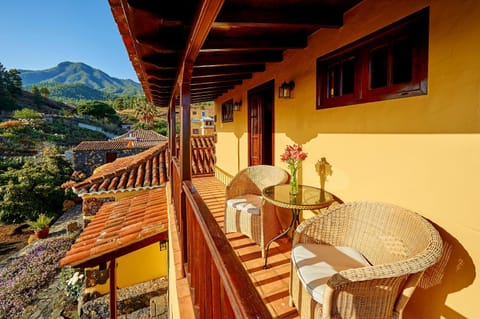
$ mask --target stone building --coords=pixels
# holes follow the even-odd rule
[[[117,158],[133,155],[137,154],[167,140],[167,137],[150,130],[133,130],[107,141],[83,141],[73,149],[73,160],[75,170],[85,174],[86,176],[90,176],[96,168],[104,164],[112,162]]]

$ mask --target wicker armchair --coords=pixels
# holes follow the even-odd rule
[[[401,318],[406,304],[413,292],[426,268],[436,263],[442,253],[442,241],[440,235],[432,225],[418,214],[394,205],[374,202],[357,202],[339,205],[300,224],[294,235],[292,253],[292,263],[290,287],[290,295],[302,318],[355,318],[380,319]]]
[[[264,201],[261,194],[263,188],[268,186],[282,184],[287,182],[289,178],[288,173],[284,170],[277,167],[266,165],[251,166],[239,172],[232,180],[229,184],[226,189],[225,217],[224,226],[225,233],[234,232],[239,232],[244,234],[251,238],[261,247],[262,257],[264,257],[266,243],[281,231],[281,226],[277,218],[275,211],[277,208],[271,204]]]

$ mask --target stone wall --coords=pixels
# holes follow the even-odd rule
[[[128,149],[104,150],[77,150],[73,152],[73,156],[74,168],[75,170],[83,173],[87,176],[91,176],[96,168],[107,163],[106,158],[107,153],[116,153],[118,158],[137,154],[144,151],[149,148],[126,148]]]

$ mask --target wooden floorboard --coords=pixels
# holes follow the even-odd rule
[[[274,318],[300,318],[295,308],[289,306],[289,296],[288,289],[290,273],[290,253],[291,243],[288,238],[282,238],[272,244],[269,251],[268,269],[263,269],[264,260],[261,256],[260,247],[253,241],[245,235],[238,233],[228,233],[227,237],[242,263],[263,300]],[[193,178],[193,183],[221,227],[223,228],[225,201],[225,185],[214,177]]]

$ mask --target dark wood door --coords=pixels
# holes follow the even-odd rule
[[[270,81],[249,91],[248,98],[248,108],[249,152],[249,166],[262,164],[269,165],[273,165],[273,124],[274,82]]]

